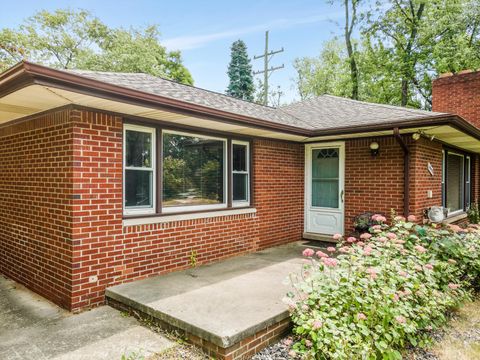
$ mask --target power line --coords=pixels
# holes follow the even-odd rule
[[[264,58],[264,70],[254,71],[253,74],[256,75],[264,73],[263,92],[263,101],[264,105],[268,105],[268,87],[269,74],[274,71],[284,68],[284,64],[275,67],[273,66],[269,67],[270,58],[274,55],[285,51],[283,47],[279,50],[271,51],[270,52],[268,46],[269,32],[268,29],[265,33],[265,47],[264,54],[254,56],[254,60],[261,59],[259,58]]]

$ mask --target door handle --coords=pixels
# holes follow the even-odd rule
[[[342,190],[340,195],[341,199],[342,204],[344,201],[344,190]]]

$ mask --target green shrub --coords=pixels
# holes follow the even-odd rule
[[[298,276],[292,276],[295,290],[286,299],[289,305],[294,326],[293,330],[299,339],[293,348],[297,356],[306,359],[401,359],[401,350],[408,344],[415,346],[428,340],[428,332],[442,325],[446,320],[446,314],[468,297],[471,286],[479,281],[480,232],[477,227],[462,229],[457,226],[445,227],[419,226],[398,217],[392,226],[383,225],[384,218],[376,216],[376,224],[358,239],[350,238],[341,241],[336,248],[328,248],[328,254],[320,251],[314,254],[312,249],[305,249],[304,254],[309,259]]]

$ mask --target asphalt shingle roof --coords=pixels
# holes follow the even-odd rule
[[[103,72],[80,70],[64,70],[78,75],[107,83],[141,91],[169,98],[228,112],[254,118],[297,127],[304,129],[312,129],[309,125],[301,120],[285,112],[278,111],[278,109],[242,100],[226,95],[195,87],[178,83],[177,82],[146,74],[140,73],[123,73]]]
[[[369,103],[328,95],[324,95],[278,108],[274,108],[238,99],[222,94],[141,73],[120,73],[79,70],[64,70],[80,76],[119,86],[214,109],[280,124],[292,126],[307,130],[321,130],[354,127],[365,125],[379,125],[392,124],[403,121],[434,117],[447,114],[388,105]]]
[[[378,124],[393,123],[400,121],[428,118],[435,116],[447,115],[442,113],[374,103],[363,102],[335,96],[327,95],[323,95],[314,98],[292,104],[287,106],[281,107],[280,110],[296,117],[300,118],[316,130],[320,130]]]

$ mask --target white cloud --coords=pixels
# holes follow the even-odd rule
[[[258,32],[273,29],[290,28],[298,25],[302,25],[326,21],[340,18],[343,14],[339,12],[334,12],[326,14],[321,14],[317,15],[291,19],[278,19],[264,24],[251,26],[201,35],[183,36],[162,40],[162,44],[169,49],[182,50],[192,49],[202,47],[210,43],[218,40],[231,38],[239,36]]]

